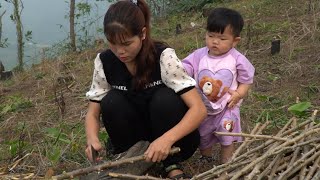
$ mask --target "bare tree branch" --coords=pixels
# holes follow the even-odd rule
[[[161,178],[154,177],[147,175],[143,176],[139,176],[135,175],[127,174],[114,173],[110,172],[108,175],[115,178],[126,179],[132,179],[147,180],[164,180]]]
[[[217,135],[230,136],[238,136],[249,137],[259,139],[271,139],[279,141],[288,141],[288,139],[287,138],[283,138],[274,136],[262,135],[256,135],[241,133],[237,133],[221,132],[213,132]]]
[[[145,159],[145,156],[143,155],[139,155],[141,156],[137,156],[129,158],[122,159],[115,161],[111,161],[105,162],[101,164],[85,168],[76,170],[74,171],[61,174],[62,175],[53,176],[52,179],[57,180],[71,178],[71,179],[75,177],[80,175],[87,174],[94,171],[100,171],[104,169],[112,167],[122,165],[120,164],[133,163],[137,161],[140,161]],[[180,152],[180,148],[176,147],[175,147],[171,149],[170,154],[171,155]]]

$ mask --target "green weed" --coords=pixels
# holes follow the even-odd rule
[[[46,73],[42,72],[36,72],[36,74],[34,76],[36,80],[38,80],[43,79],[46,75]]]
[[[12,79],[9,79],[5,80],[1,82],[5,87],[9,87],[15,84],[15,83]]]
[[[32,102],[30,100],[26,99],[20,95],[14,95],[16,96],[11,96],[7,97],[4,104],[2,105],[0,105],[0,115],[2,116],[10,112],[18,112],[22,111],[27,108],[32,107]]]
[[[31,147],[29,143],[26,140],[26,132],[25,132],[27,128],[25,122],[19,122],[17,125],[17,132],[19,132],[20,133],[17,138],[10,140],[4,142],[4,147],[5,147],[8,149],[4,151],[7,152],[9,152],[10,158],[11,159],[16,157],[17,155],[22,156],[23,156],[23,152],[24,152]]]
[[[73,126],[69,124],[61,123],[58,127],[52,127],[44,129],[43,133],[45,136],[45,142],[44,155],[49,159],[51,164],[54,165],[61,161],[68,161],[70,160],[80,162],[87,162],[83,155],[84,145],[86,144],[86,140],[84,131],[84,127],[82,123],[78,123]],[[101,137],[104,138],[104,134],[101,134]]]
[[[295,116],[302,117],[308,117],[310,114],[307,113],[307,111],[311,106],[312,108],[311,102],[299,102],[301,103],[297,103],[293,105],[288,108],[289,112],[293,113]]]

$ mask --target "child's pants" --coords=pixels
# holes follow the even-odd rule
[[[199,128],[200,136],[200,142],[199,149],[201,150],[209,148],[215,143],[219,143],[222,145],[230,145],[235,141],[242,141],[242,138],[238,136],[219,136],[214,134],[214,132],[228,132],[239,133],[241,132],[240,115],[240,111],[238,106],[235,107],[231,109],[227,107],[221,112],[219,114],[215,115],[209,115],[202,123]]]

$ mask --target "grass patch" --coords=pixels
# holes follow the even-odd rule
[[[20,95],[13,95],[5,98],[4,103],[0,105],[0,115],[3,116],[8,113],[13,112],[20,112],[27,108],[32,107],[32,102],[28,99],[26,99]]]
[[[210,7],[223,6],[233,8],[240,11],[246,20],[241,42],[238,49],[246,55],[256,68],[255,80],[251,91],[242,104],[241,113],[243,128],[246,134],[256,123],[270,121],[268,128],[263,134],[273,134],[291,118],[295,116],[305,120],[314,109],[320,109],[320,88],[319,75],[320,69],[319,36],[319,5],[315,4],[308,10],[308,1],[292,0],[279,1],[275,0],[242,0],[238,1],[225,1],[225,3],[212,3]],[[6,165],[11,164],[13,160],[19,158],[28,153],[32,153],[28,165],[39,168],[35,171],[44,176],[46,170],[50,167],[54,168],[56,174],[90,165],[85,156],[84,151],[86,143],[84,125],[84,119],[87,107],[87,101],[84,96],[85,92],[90,88],[94,61],[98,49],[92,49],[74,54],[63,55],[57,60],[44,60],[38,65],[31,67],[30,71],[15,74],[14,79],[1,82],[0,91],[1,95],[0,100],[0,162]],[[205,46],[205,30],[206,18],[200,11],[173,15],[162,19],[153,19],[153,37],[167,43],[176,50],[177,55],[182,59],[196,49]],[[279,54],[271,56],[270,51],[271,40],[275,37],[281,39],[281,50]],[[64,101],[65,108],[63,113],[59,110],[56,98]],[[72,79],[61,84],[57,83],[57,79],[64,75]],[[106,131],[100,131],[99,136],[102,143],[108,139]],[[181,34],[176,35],[176,27],[179,23],[182,28]],[[319,124],[319,116],[315,121]],[[191,27],[191,22],[196,25]]]

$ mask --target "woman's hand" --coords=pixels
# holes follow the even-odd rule
[[[98,140],[94,140],[92,141],[88,141],[86,147],[85,151],[86,155],[90,162],[94,162],[98,161],[102,159],[101,157],[94,157],[97,159],[93,159],[92,154],[93,154],[92,151],[91,146],[92,146],[94,150],[98,152],[101,151],[102,147],[100,141]]]
[[[232,90],[229,90],[228,92],[231,96],[229,100],[228,101],[228,108],[233,108],[242,98],[240,94],[236,91]]]
[[[170,151],[173,144],[173,142],[169,140],[170,139],[163,136],[162,136],[158,138],[151,143],[148,148],[144,154],[145,154],[146,161],[151,162],[159,162],[166,159],[168,156]]]
[[[93,102],[89,102],[88,113],[87,111],[85,125],[86,133],[87,143],[85,151],[87,157],[91,162],[95,162],[101,158],[92,160],[94,159],[92,157],[92,153],[91,146],[92,146],[94,150],[99,151],[100,151],[102,147],[98,137],[98,133],[100,128],[99,124],[100,110],[100,104],[98,103]]]
[[[163,134],[163,135],[152,142],[145,153],[145,157],[147,161],[159,162],[167,158],[173,144],[199,127],[199,126],[206,116],[207,112],[205,107],[199,94],[195,88],[188,91],[181,95],[182,99],[188,107],[188,110],[180,122],[172,128]]]
[[[187,112],[179,123],[165,133],[163,135],[152,142],[145,153],[145,157],[147,161],[159,162],[167,158],[173,144],[199,127],[200,123],[203,121],[207,114],[206,109],[199,94],[195,88],[188,91],[181,95],[182,99],[189,108]]]

